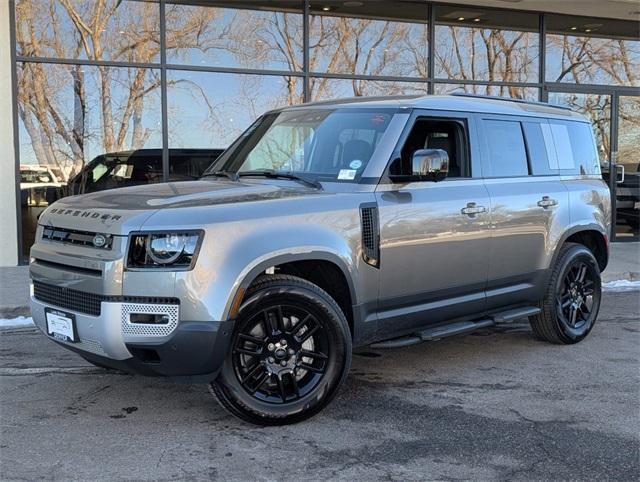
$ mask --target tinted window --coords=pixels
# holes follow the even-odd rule
[[[558,174],[557,163],[555,153],[553,152],[554,146],[550,131],[549,125],[545,123],[541,124],[536,122],[524,122],[522,124],[525,135],[531,168],[533,175],[549,175]]]
[[[212,155],[175,155],[170,153],[169,178],[170,181],[175,181],[195,179],[199,178],[203,173],[212,163],[215,157]]]
[[[529,175],[528,168],[526,151],[521,127],[519,122],[512,121],[490,120],[484,120],[485,140],[489,156],[486,176],[491,177],[502,177],[525,176]]]
[[[558,160],[559,167],[562,174],[600,174],[599,160],[597,150],[590,124],[580,122],[560,121],[553,120],[549,122],[555,144]]]

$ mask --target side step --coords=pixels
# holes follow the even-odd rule
[[[427,329],[415,334],[383,341],[372,344],[369,348],[376,349],[387,349],[398,348],[417,344],[426,341],[435,341],[446,337],[470,333],[479,329],[494,325],[500,323],[507,323],[518,319],[536,315],[541,311],[540,308],[529,306],[510,310],[503,312],[492,314],[489,318],[480,320],[470,321],[462,321],[434,327]]]
[[[460,322],[453,323],[446,325],[432,328],[422,331],[419,335],[423,341],[435,341],[447,337],[456,335],[469,333],[481,328],[487,327],[495,324],[494,319],[485,319],[487,320]]]
[[[514,321],[521,318],[526,318],[540,313],[541,309],[537,307],[529,306],[506,311],[498,313],[491,315],[491,318],[497,323],[505,323]]]

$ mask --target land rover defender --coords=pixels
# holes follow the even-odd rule
[[[432,96],[392,98],[365,98],[308,104],[268,112],[258,119],[217,159],[200,180],[130,187],[63,198],[42,213],[30,259],[32,319],[46,336],[96,365],[143,374],[206,382],[221,404],[234,415],[256,424],[287,424],[307,419],[327,405],[347,376],[354,347],[400,347],[528,317],[536,338],[568,345],[584,339],[595,325],[601,298],[600,272],[607,266],[610,223],[610,194],[601,177],[595,142],[589,121],[570,110],[538,103],[468,96]]]

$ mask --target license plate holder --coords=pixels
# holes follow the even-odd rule
[[[76,322],[74,314],[51,308],[45,308],[45,314],[47,330],[47,334],[56,340],[74,343],[79,341],[77,330]]]

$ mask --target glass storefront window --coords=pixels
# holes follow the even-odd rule
[[[160,52],[159,15],[159,4],[155,2],[132,0],[84,0],[80,1],[42,0],[17,0],[15,7],[17,55],[25,57],[39,57],[99,60],[150,63],[159,61]]]
[[[625,167],[624,182],[616,185],[616,203],[618,234],[623,235],[640,235],[640,97],[619,96],[618,137],[618,148],[616,158],[616,163]]]
[[[166,9],[167,43],[167,63],[220,67],[232,67],[292,71],[300,71],[303,67],[303,27],[302,4],[298,2],[288,2],[289,9],[281,11],[259,10],[251,10],[241,7],[265,6],[265,2],[236,2],[237,8],[229,8],[215,7],[216,3],[211,1],[210,5],[167,4]],[[290,11],[294,5],[299,12]],[[277,6],[275,1],[270,7]],[[228,6],[231,2],[222,2]]]
[[[371,1],[372,10],[366,9],[362,6],[349,8],[348,3],[358,4],[363,2],[325,2],[322,7],[312,4],[312,14],[309,21],[309,70],[313,72],[402,77],[427,77],[428,37],[426,6],[412,5],[394,2],[381,2],[375,7]],[[383,6],[386,10],[380,11]]]
[[[545,77],[548,82],[558,82],[582,84],[601,84],[627,86],[640,86],[640,33],[636,22],[569,16],[547,15],[546,68]]]
[[[310,82],[311,100],[316,101],[343,98],[365,96],[420,95],[427,95],[428,86],[426,82],[422,83],[418,82],[382,81],[358,79],[314,78],[310,78]]]
[[[168,108],[169,146],[173,148],[178,147],[201,148],[225,148],[258,117],[267,111],[276,108],[303,102],[302,85],[302,77],[287,76],[255,75],[185,71],[169,71],[167,76],[168,88]]]
[[[436,83],[434,86],[434,93],[440,95],[456,93],[465,93],[479,95],[497,96],[518,99],[522,99],[532,101],[538,101],[539,97],[539,89],[530,87],[506,86],[487,85],[477,84],[458,84]]]
[[[62,196],[95,190],[97,184],[102,189],[131,185],[137,183],[162,181],[162,172],[144,166],[131,170],[116,166],[117,162],[104,163],[90,162],[108,153],[118,159],[129,156],[131,150],[142,150],[161,147],[160,75],[158,71],[147,69],[86,66],[24,62],[18,64],[17,89],[19,124],[23,252],[27,253],[32,243],[38,214],[54,201]]]
[[[468,7],[443,7],[436,7],[435,53],[434,66],[436,78],[463,80],[476,80],[514,82],[537,82],[539,69],[539,40],[537,15],[523,12],[507,12]]]

